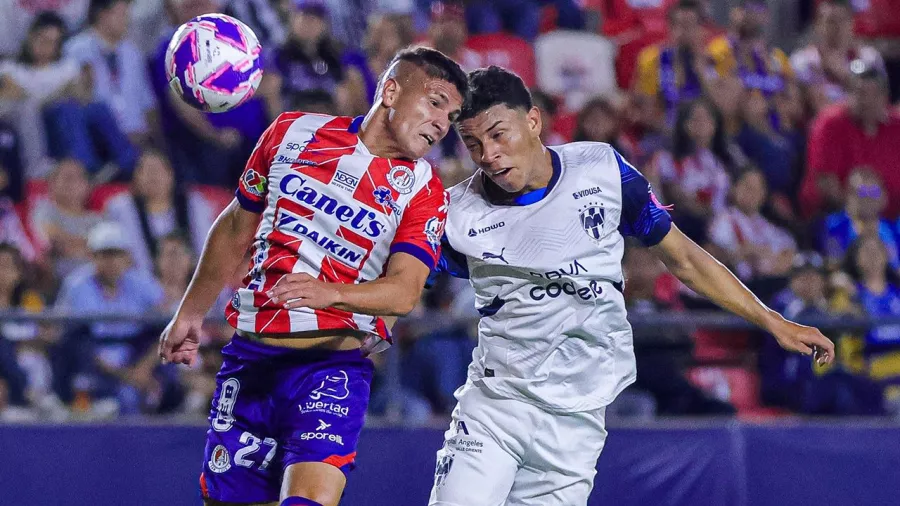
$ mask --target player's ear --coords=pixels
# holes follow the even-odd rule
[[[385,81],[383,86],[381,100],[384,105],[388,107],[392,107],[396,101],[400,90],[400,86],[396,79],[392,78],[385,79]]]
[[[542,129],[542,120],[540,110],[534,105],[526,114],[527,123],[530,131],[535,137],[539,137]]]

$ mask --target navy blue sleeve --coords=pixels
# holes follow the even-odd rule
[[[672,222],[666,206],[661,205],[653,193],[649,183],[633,166],[623,159],[619,153],[615,151],[615,156],[620,171],[622,188],[622,212],[618,230],[624,236],[636,237],[647,247],[653,246],[659,243],[670,231]]]
[[[445,234],[441,240],[441,254],[437,263],[430,273],[426,282],[426,288],[430,288],[434,284],[437,277],[440,273],[445,272],[454,277],[465,279],[469,278],[468,267],[466,257],[452,248]]]

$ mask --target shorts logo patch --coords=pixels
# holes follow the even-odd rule
[[[316,429],[316,431],[321,431],[330,428],[332,424],[327,423],[320,419],[319,420],[319,425]]]
[[[300,439],[304,441],[314,441],[312,440],[325,441],[335,443],[344,447],[343,436],[329,433],[321,432],[307,432],[300,435]]]
[[[447,476],[451,470],[454,458],[454,454],[444,448],[439,454],[435,470],[435,487],[440,488],[445,483]]]
[[[231,459],[227,449],[222,445],[217,445],[214,449],[208,462],[209,470],[215,473],[223,473],[231,468]]]
[[[211,424],[213,429],[217,432],[225,432],[231,429],[234,423],[234,419],[233,412],[238,394],[240,390],[240,381],[235,378],[229,378],[222,383],[217,404],[217,413]]]
[[[319,401],[306,401],[305,403],[299,405],[300,414],[305,414],[313,412],[322,413],[344,417],[348,416],[350,411],[348,407],[335,403]]]
[[[327,375],[320,386],[311,392],[309,397],[314,400],[318,400],[323,397],[327,397],[339,400],[345,399],[349,396],[348,383],[349,378],[345,370],[341,370],[333,375]]]

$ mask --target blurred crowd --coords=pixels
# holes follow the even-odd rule
[[[900,109],[896,104],[900,79],[900,1],[801,0],[473,0],[467,1],[391,0],[0,0],[0,247],[0,311],[170,316],[180,300],[213,220],[229,200],[245,159],[270,121],[283,110],[299,110],[356,116],[368,110],[380,72],[397,50],[414,43],[432,46],[455,58],[467,71],[494,63],[515,70],[531,88],[543,118],[545,144],[596,140],[612,144],[651,181],[679,227],[728,266],[762,299],[791,319],[825,316],[900,316]],[[900,410],[900,326],[878,325],[865,332],[827,332],[838,344],[838,361],[828,368],[813,368],[807,358],[783,353],[773,341],[758,333],[642,327],[635,331],[639,379],[610,409],[614,416],[645,418],[684,415],[896,415]],[[204,337],[201,363],[193,368],[159,364],[154,348],[161,326],[130,321],[57,324],[0,320],[0,420],[95,418],[145,414],[206,415],[220,359],[218,351],[232,334],[220,316],[231,295],[231,286],[222,293]],[[463,383],[475,340],[473,298],[465,282],[442,277],[411,316],[395,327],[398,354],[378,355],[371,416],[424,425],[448,414],[456,387]],[[231,14],[251,26],[262,42],[265,77],[254,99],[225,114],[204,114],[170,97],[163,64],[168,41],[178,24],[210,11]],[[716,309],[678,282],[645,250],[629,247],[625,255],[626,297],[633,316]],[[453,132],[429,154],[448,187],[470,175],[475,167]]]

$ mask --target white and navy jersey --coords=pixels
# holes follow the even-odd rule
[[[595,409],[609,404],[636,377],[631,328],[626,318],[621,262],[625,235],[639,238],[647,247],[659,243],[671,228],[671,217],[653,194],[647,180],[606,143],[581,142],[550,148],[554,173],[547,188],[526,194],[513,201],[500,202],[493,197],[502,193],[482,172],[450,189],[450,209],[438,269],[462,277],[468,277],[475,292],[476,306],[481,316],[478,328],[478,342],[468,374],[469,380],[501,396],[523,400],[556,412],[575,412]]]
[[[235,195],[242,208],[262,214],[253,245],[253,254],[243,287],[237,290],[226,312],[227,321],[238,330],[262,333],[289,333],[308,330],[351,329],[387,336],[387,330],[381,318],[330,308],[316,310],[305,308],[286,310],[265,294],[286,274],[304,272],[328,282],[352,284],[377,279],[384,274],[390,255],[401,252],[415,256],[431,269],[435,265],[447,207],[446,194],[436,172],[427,161],[390,159],[373,156],[359,139],[358,132],[363,119],[294,112],[282,113],[261,137],[243,172]]]

